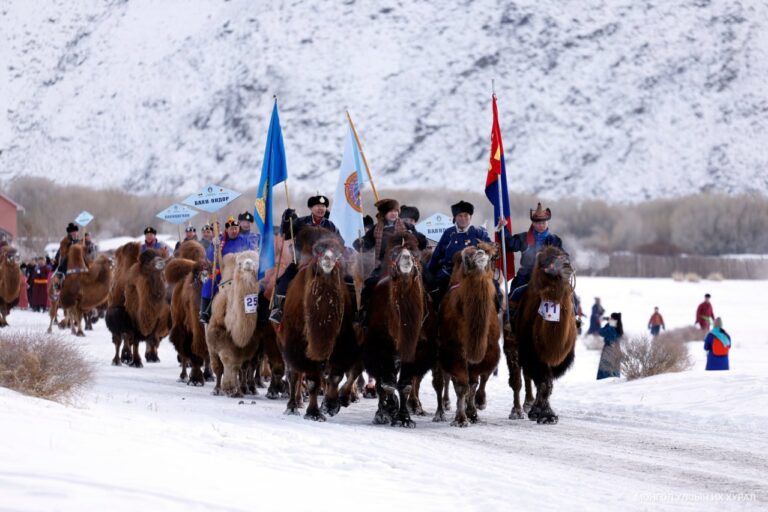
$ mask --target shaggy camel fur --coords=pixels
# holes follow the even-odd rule
[[[128,271],[139,260],[140,242],[129,242],[118,248],[114,253],[115,269],[112,284],[109,295],[106,317],[107,325],[112,334],[112,340],[118,352],[121,343],[123,347],[119,357],[114,358],[111,364],[116,365],[123,363],[129,364],[132,360],[130,341],[125,334],[131,329],[130,321],[125,310],[125,287]]]
[[[111,282],[111,262],[107,256],[101,255],[91,264],[90,268],[86,267],[84,255],[85,251],[84,247],[80,244],[69,247],[68,266],[67,275],[62,284],[59,300],[74,335],[83,337],[82,320],[94,309],[107,301]],[[50,324],[47,332],[50,332],[52,326]]]
[[[212,394],[226,394],[233,397],[242,397],[241,386],[238,381],[243,364],[251,360],[259,348],[260,339],[256,334],[258,316],[257,311],[247,312],[246,307],[257,305],[260,283],[258,276],[259,253],[255,251],[244,251],[239,253],[226,255],[223,260],[222,279],[218,292],[213,301],[211,318],[206,334],[206,340],[211,360],[211,365],[216,378],[216,386]]]
[[[536,397],[528,413],[529,419],[542,423],[557,423],[558,417],[551,408],[549,401],[552,392],[554,380],[563,375],[573,363],[577,331],[573,310],[572,299],[574,291],[570,283],[573,271],[567,254],[557,247],[544,247],[538,255],[529,284],[521,299],[512,331],[505,330],[505,353],[510,374],[510,384],[514,392],[514,403],[510,419],[520,419],[524,417],[519,397],[521,386],[521,366],[526,378],[526,403],[530,395],[529,377],[537,385]],[[559,321],[545,320],[540,311],[544,303],[553,303],[559,307]]]
[[[204,250],[199,243],[193,241],[182,243],[193,245],[192,250],[185,251],[187,257],[177,257],[170,261],[165,269],[165,277],[168,284],[173,286],[171,305],[172,326],[169,337],[177,352],[182,369],[179,380],[193,386],[202,386],[206,380],[214,380],[209,365],[210,359],[206,342],[204,326],[198,319],[202,283],[209,278],[210,264],[206,258]],[[188,365],[191,369],[188,377],[187,372]]]
[[[130,366],[139,368],[143,366],[139,350],[139,344],[142,340],[147,342],[146,356],[148,362],[158,360],[156,351],[161,338],[168,334],[170,323],[170,310],[165,300],[166,287],[163,272],[166,263],[159,252],[152,250],[147,250],[139,256],[138,261],[132,265],[124,275],[124,295],[123,306],[111,305],[107,312],[107,325],[112,333],[115,346],[115,356],[112,363],[119,366],[120,362],[118,355],[121,339],[125,338],[126,343],[131,349]]]
[[[498,341],[500,334],[499,319],[496,310],[496,293],[493,281],[493,261],[497,254],[496,246],[480,243],[477,247],[469,246],[456,255],[451,280],[451,286],[441,303],[439,333],[439,355],[441,368],[451,376],[457,398],[455,418],[451,425],[462,427],[478,421],[475,396],[480,378],[488,376],[495,369],[500,357]],[[443,421],[442,399],[438,396],[438,410],[435,416],[436,421]]]
[[[418,343],[420,338],[425,311],[425,294],[419,260],[418,241],[411,233],[391,235],[385,242],[385,255],[382,265],[382,277],[372,290],[368,306],[370,311],[368,324],[364,331],[363,360],[367,372],[376,379],[379,403],[374,419],[375,424],[389,423],[406,427],[414,427],[407,406],[407,398],[411,390]],[[395,390],[399,395],[399,400],[394,396]]]
[[[277,329],[282,354],[289,370],[289,399],[285,414],[297,414],[302,402],[301,389],[302,376],[305,380],[310,399],[304,418],[325,422],[326,417],[319,408],[317,398],[321,381],[325,377],[325,392],[322,409],[332,416],[339,412],[340,406],[338,386],[347,371],[351,369],[359,358],[360,350],[352,323],[354,315],[353,295],[344,280],[344,271],[342,263],[343,249],[336,236],[322,228],[304,227],[298,237],[302,253],[299,272],[288,287],[284,308],[284,321]]]
[[[20,261],[20,256],[17,250],[9,246],[5,246],[0,251],[0,327],[8,326],[7,319],[11,309],[17,304],[19,297],[21,280]]]

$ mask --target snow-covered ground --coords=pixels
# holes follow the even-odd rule
[[[553,427],[506,419],[512,402],[504,364],[489,384],[489,405],[481,414],[482,423],[463,430],[420,417],[414,430],[371,425],[376,401],[363,400],[321,424],[282,414],[286,403],[258,397],[241,400],[211,396],[211,385],[194,389],[176,381],[179,372],[172,346],[164,340],[159,354],[163,362],[138,369],[110,366],[113,349],[103,321],[79,343],[99,367],[96,381],[73,408],[0,389],[0,510],[253,510],[268,507],[283,510],[339,510],[351,505],[358,510],[521,510],[544,509],[591,510],[608,509],[765,510],[768,505],[768,377],[768,332],[764,327],[765,301],[760,299],[767,282],[750,281],[683,283],[666,280],[579,278],[577,288],[587,310],[595,296],[600,296],[608,312],[621,311],[629,334],[642,332],[655,304],[659,306],[669,328],[692,324],[695,307],[707,291],[733,340],[730,372],[705,372],[702,342],[688,343],[696,364],[691,371],[630,382],[616,379],[594,381],[599,353],[586,350],[580,341],[574,369],[556,384],[552,402],[561,422]],[[11,328],[44,332],[47,316],[16,310],[10,317]],[[434,395],[427,381],[421,396],[427,409],[434,412]]]

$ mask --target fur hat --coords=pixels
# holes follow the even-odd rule
[[[329,206],[329,201],[327,197],[322,195],[315,195],[317,196],[312,196],[308,198],[307,205],[310,209],[311,208],[316,205],[323,205],[327,207]]]
[[[153,227],[149,226],[145,228],[145,229],[143,232],[145,235],[150,233],[156,235],[157,233],[156,229]]]
[[[71,222],[67,225],[66,232],[69,233],[74,232],[78,232],[79,230],[79,226]]]
[[[254,222],[254,218],[252,213],[248,211],[245,212],[238,215],[238,221],[245,221],[253,223]]]
[[[399,202],[394,199],[381,199],[374,204],[378,211],[377,218],[383,219],[387,213],[393,210],[400,210]]]
[[[185,228],[185,232],[195,232],[196,234],[196,228],[193,226],[188,226]]]
[[[225,229],[235,226],[239,227],[239,221],[235,220],[234,216],[229,216],[225,224]]]
[[[418,208],[410,206],[402,205],[400,209],[400,218],[404,218],[413,219],[415,223],[418,222],[420,215]]]
[[[551,218],[551,211],[549,208],[543,209],[541,203],[539,202],[535,211],[532,208],[530,211],[530,217],[531,221],[535,222],[540,221],[549,221]]]
[[[451,205],[451,209],[454,219],[458,214],[463,213],[468,213],[470,216],[474,214],[474,206],[470,203],[460,200],[458,203]]]
[[[705,297],[707,299],[711,298],[711,296],[708,292],[707,294],[706,292]]]

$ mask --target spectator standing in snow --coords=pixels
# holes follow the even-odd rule
[[[592,307],[590,319],[590,325],[587,334],[598,334],[600,330],[600,322],[603,315],[605,311],[601,304],[601,300],[599,297],[595,297],[595,301]]]
[[[705,331],[709,330],[714,318],[713,308],[710,302],[711,295],[707,293],[703,302],[697,307],[695,324],[698,324],[699,328]]]
[[[583,312],[581,305],[581,300],[579,296],[574,292],[573,296],[574,314],[576,321],[577,331],[578,335],[582,335],[582,322],[581,318],[587,316]]]
[[[707,352],[707,357],[706,370],[729,370],[729,351],[731,347],[731,340],[730,336],[722,327],[722,320],[719,316],[714,322],[714,327],[706,336],[704,344],[704,348]]]
[[[654,306],[654,312],[650,318],[648,324],[648,328],[652,336],[657,337],[661,329],[666,329],[664,321],[662,316],[659,312],[659,308]]]
[[[621,313],[613,312],[607,322],[599,331],[600,336],[603,337],[604,342],[597,374],[597,380],[612,377],[620,377],[620,339],[624,333],[621,318]]]

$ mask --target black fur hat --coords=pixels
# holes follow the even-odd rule
[[[145,235],[151,233],[156,235],[157,233],[156,229],[153,227],[149,226],[145,228],[145,229],[143,232]]]
[[[254,218],[252,213],[248,211],[245,212],[238,215],[238,221],[246,221],[252,223],[254,222]]]
[[[307,203],[307,207],[311,208],[316,205],[323,205],[327,207],[329,206],[329,201],[327,197],[322,195],[310,196]]]
[[[79,226],[71,222],[67,225],[66,231],[67,233],[78,232],[79,230]]]
[[[418,208],[412,206],[402,205],[400,209],[400,218],[404,218],[413,219],[414,222],[418,222],[420,215]]]
[[[468,213],[470,216],[474,214],[474,207],[471,203],[461,200],[457,203],[452,205],[451,209],[453,217],[455,217],[461,213]]]

